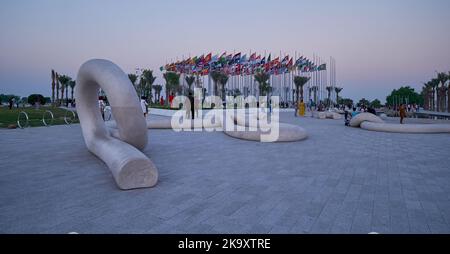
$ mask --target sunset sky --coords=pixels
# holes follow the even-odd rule
[[[204,0],[183,1],[179,0],[149,1],[81,0],[73,1],[51,0],[2,0],[0,6],[0,93],[11,93],[26,96],[32,93],[51,94],[51,69],[75,78],[80,65],[90,58],[104,58],[112,60],[127,72],[134,72],[136,67],[154,69],[158,78],[154,84],[164,84],[159,67],[168,61],[205,53],[240,52],[268,52],[294,55],[295,51],[308,56],[317,54],[327,61],[331,55],[337,60],[337,85],[344,88],[342,96],[358,100],[362,97],[384,101],[387,94],[393,89],[407,84],[419,90],[423,83],[436,75],[436,71],[450,71],[450,0],[379,0],[367,1],[357,0],[285,1],[243,0],[211,1]]]

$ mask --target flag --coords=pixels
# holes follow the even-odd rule
[[[210,53],[204,58],[203,63],[208,64],[210,63],[208,62],[210,62],[212,58],[212,54]]]
[[[293,64],[293,58],[291,58],[287,64],[287,67],[291,67]]]
[[[247,62],[247,58],[246,54],[244,55],[240,58],[239,63],[242,63],[243,64]]]
[[[256,52],[252,54],[251,55],[249,59],[250,62],[254,61],[255,59],[256,61]]]
[[[216,55],[213,56],[211,60],[211,62],[218,62],[219,58],[217,53]]]
[[[285,56],[281,62],[282,65],[287,65],[287,64],[289,60],[289,56],[287,56],[289,55]]]
[[[198,65],[202,63],[203,63],[204,59],[204,55],[203,54],[198,58],[196,60],[196,65]]]
[[[235,54],[233,58],[232,59],[232,64],[240,63],[239,62],[241,57],[241,53],[240,52],[236,54]]]
[[[270,63],[271,61],[271,55],[270,53],[267,59],[267,63]]]
[[[265,57],[263,57],[260,62],[260,65],[264,65],[266,62],[266,61]]]
[[[317,69],[319,71],[326,70],[326,64],[322,64],[318,66]]]
[[[303,56],[302,56],[296,60],[295,65],[296,66],[300,67],[303,63]]]

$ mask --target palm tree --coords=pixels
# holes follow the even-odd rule
[[[339,104],[339,94],[343,89],[344,88],[336,87],[334,88],[336,95],[336,103]]]
[[[73,99],[74,89],[74,88],[76,84],[76,82],[77,81],[73,80],[69,82],[69,85],[71,89],[71,100],[73,106],[74,97]]]
[[[191,92],[191,88],[192,84],[195,82],[195,77],[193,76],[186,76],[185,79],[188,85],[188,89],[189,93]]]
[[[174,72],[170,72],[170,71],[163,74],[163,78],[165,79],[166,83],[166,105],[168,105],[169,100],[168,100],[170,92],[173,92],[178,90],[179,86],[179,82],[180,74]]]
[[[55,73],[56,74],[54,70],[52,68],[51,72],[52,84],[52,103],[54,106],[55,100],[55,89],[56,85],[55,81],[56,77]]]
[[[303,103],[304,101],[304,93],[303,88],[306,83],[310,80],[310,77],[296,76],[294,78],[294,83],[296,87],[296,101],[298,106],[299,98],[299,93],[300,95],[300,102]]]
[[[227,82],[229,78],[225,73],[222,73],[222,74],[219,79],[219,82],[221,86],[221,97],[224,102],[225,99],[225,87]]]
[[[158,100],[156,101],[160,101],[160,95],[162,88],[162,86],[158,84],[159,85],[154,85],[153,88],[155,91],[155,98]]]
[[[326,89],[328,94],[327,98],[327,102],[329,109],[331,106],[331,92],[333,91],[333,87],[331,86],[327,86]]]
[[[447,101],[448,99],[447,103],[448,102],[447,106],[447,110],[450,114],[450,82],[449,83],[447,90]],[[450,81],[450,70],[447,75],[447,80],[449,80]]]
[[[128,78],[129,78],[133,86],[136,90],[136,83],[138,76],[135,74],[128,74]],[[140,96],[139,93],[138,96]]]
[[[64,93],[65,89],[67,91],[68,86],[68,82],[72,80],[69,76],[65,75],[61,75],[63,76],[59,76],[59,81],[61,84],[61,99],[63,102],[64,98]],[[68,97],[66,91],[66,98]],[[67,107],[67,102],[66,105]]]
[[[151,93],[153,84],[156,79],[157,78],[153,76],[153,71],[148,69],[144,69],[142,75],[145,81],[144,96],[149,97],[150,97],[150,103],[152,103],[152,95]]]
[[[317,96],[318,86],[312,86],[311,88],[313,92],[314,100],[314,104],[317,105]]]
[[[437,74],[437,78],[436,78],[441,85],[441,86],[438,91],[438,100],[439,110],[437,111],[444,111],[445,105],[445,94],[446,90],[445,83],[446,83],[448,78],[446,73],[442,72]]]
[[[269,78],[270,80],[270,76],[268,73],[260,71],[261,72],[257,72],[254,76],[256,82],[258,82],[259,86],[258,85],[260,96],[264,96],[269,94],[271,90],[270,84],[268,82]]]
[[[439,94],[436,92],[438,92],[439,80],[435,78],[431,80],[431,85],[433,90],[432,95],[432,110],[434,111],[438,111],[438,106],[436,102],[437,101],[439,101]],[[436,97],[436,101],[435,99]]]
[[[311,102],[311,96],[313,89],[314,88],[310,87],[308,89],[308,102]]]
[[[424,108],[427,110],[432,110],[432,102],[433,86],[431,81],[426,82],[428,83],[424,83],[423,93],[424,99]]]
[[[59,75],[56,71],[55,73],[56,89],[56,100],[55,105],[59,105],[60,101],[59,103],[59,94],[60,86]]]
[[[218,90],[220,75],[221,77],[221,72],[217,71],[212,71],[210,74],[214,84],[214,96],[218,96],[219,92]]]

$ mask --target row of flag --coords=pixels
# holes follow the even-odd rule
[[[276,75],[290,72],[296,70],[303,72],[310,72],[326,70],[326,64],[317,65],[305,57],[302,56],[296,60],[288,55],[283,58],[279,57],[272,59],[271,54],[266,58],[253,52],[248,58],[246,54],[242,55],[240,52],[235,54],[228,54],[225,52],[221,55],[216,55],[212,56],[212,53],[198,57],[197,56],[165,65],[160,67],[160,71],[169,71],[193,75],[209,75],[210,72],[215,71],[221,71],[229,75],[253,75],[254,73],[263,71],[271,75]]]

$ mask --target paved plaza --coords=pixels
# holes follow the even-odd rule
[[[66,233],[74,231],[80,233],[364,233],[375,231],[381,233],[450,233],[450,134],[403,134],[372,132],[344,126],[343,120],[321,120],[309,118],[294,118],[292,113],[281,113],[281,121],[298,125],[306,129],[310,137],[304,141],[289,143],[261,143],[234,139],[220,132],[174,132],[170,130],[149,130],[149,143],[144,153],[150,157],[159,169],[160,179],[155,188],[124,191],[118,189],[108,168],[85,148],[79,125],[32,128],[21,130],[0,130],[0,233]]]

